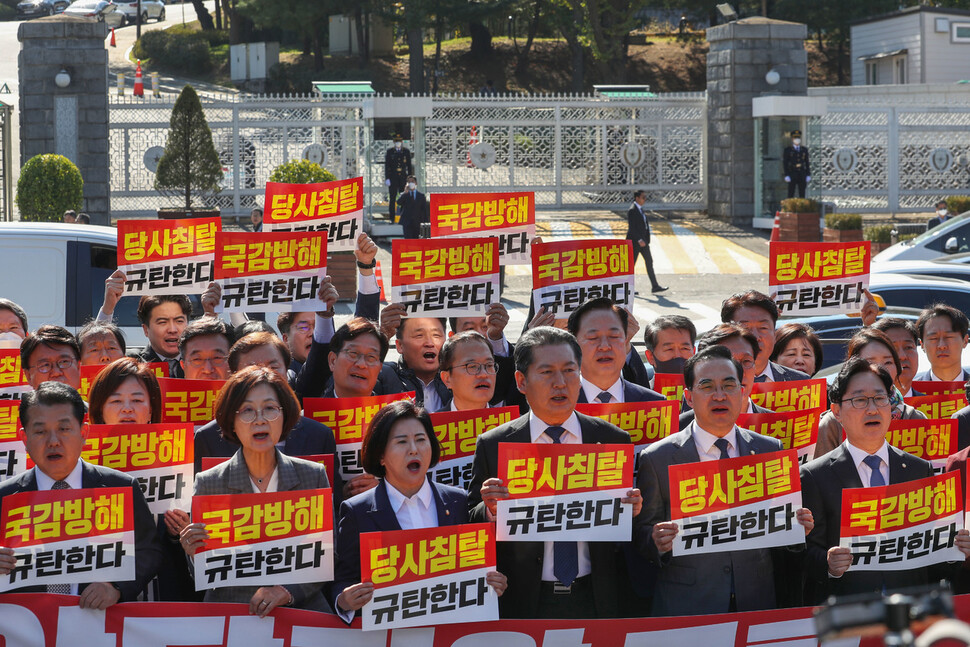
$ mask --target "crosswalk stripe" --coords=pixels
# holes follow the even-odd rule
[[[736,273],[736,268],[728,267],[721,268],[712,258],[713,250],[709,250],[705,245],[703,240],[694,231],[676,223],[670,222],[671,229],[685,250],[688,256],[694,263],[697,273],[705,274],[729,273]]]
[[[720,273],[729,274],[742,273],[740,268],[732,256],[728,253],[729,245],[722,244],[720,238],[711,232],[684,221],[684,227],[690,231],[690,235],[701,245],[707,253],[714,268],[712,273]],[[708,270],[698,267],[699,272],[704,273]]]
[[[655,242],[657,247],[661,248],[670,261],[671,269],[670,273],[677,274],[696,274],[696,268],[687,252],[668,221],[660,221],[652,224],[652,229],[655,234],[651,240],[651,251],[653,251]]]

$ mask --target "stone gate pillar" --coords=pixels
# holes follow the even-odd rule
[[[807,91],[807,53],[804,46],[808,28],[803,24],[755,17],[709,28],[706,33],[710,46],[707,62],[708,127],[707,154],[708,211],[711,216],[729,219],[733,224],[750,225],[755,212],[754,199],[754,124],[752,116],[752,99],[764,94],[805,95]],[[776,85],[769,85],[764,77],[772,68],[779,72],[780,80]]]
[[[104,43],[107,32],[106,24],[91,19],[58,15],[22,23],[17,34],[22,47],[19,55],[20,131],[20,150],[22,164],[37,154],[56,153],[71,159],[78,167],[84,181],[83,208],[91,217],[92,224],[110,224],[108,134],[108,55]],[[54,78],[63,70],[71,78],[65,87],[59,87]]]

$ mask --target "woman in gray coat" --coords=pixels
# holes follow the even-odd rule
[[[194,495],[245,494],[325,488],[330,487],[324,466],[284,455],[275,446],[285,439],[285,431],[294,428],[300,414],[299,404],[292,390],[275,371],[259,366],[251,366],[234,374],[221,390],[216,406],[216,419],[225,439],[242,446],[230,460],[196,475]],[[211,589],[206,592],[204,601],[249,603],[251,614],[263,617],[278,606],[290,606],[302,609],[332,612],[322,592],[323,582],[273,586],[236,586]],[[202,523],[191,523],[182,530],[180,540],[186,553],[191,556],[204,545],[208,535]]]

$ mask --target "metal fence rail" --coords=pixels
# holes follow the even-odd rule
[[[12,218],[12,206],[14,195],[12,182],[13,178],[12,157],[12,136],[11,132],[12,126],[12,107],[0,101],[0,220],[9,222]]]

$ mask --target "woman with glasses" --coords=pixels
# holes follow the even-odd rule
[[[340,509],[336,543],[335,581],[332,589],[336,611],[347,623],[373,597],[374,589],[372,582],[361,582],[360,534],[365,532],[394,531],[467,524],[467,493],[461,489],[433,482],[427,475],[428,470],[439,461],[440,447],[428,413],[409,399],[386,405],[374,416],[363,438],[361,458],[364,469],[380,478],[378,486],[343,502]],[[498,572],[489,572],[485,579],[500,596],[507,587],[506,577]]]
[[[198,474],[195,481],[194,496],[276,492],[330,487],[324,467],[319,464],[287,456],[279,451],[277,444],[284,440],[299,418],[299,403],[285,380],[274,370],[261,366],[249,366],[233,374],[220,393],[216,406],[216,417],[225,439],[240,447],[230,460]],[[319,611],[331,611],[322,593],[323,582],[280,586],[235,586],[206,590],[204,601],[249,603],[249,613],[263,617],[279,605]],[[183,549],[191,557],[204,545],[208,535],[203,523],[195,522],[183,528],[180,538]]]
[[[441,369],[440,376],[443,383],[451,390],[452,396],[450,402],[442,402],[442,411],[456,411],[488,408],[495,391],[497,366],[492,348],[485,336],[476,331],[465,331],[454,335],[444,342],[439,355]]]
[[[78,333],[77,337],[81,352],[81,365],[106,365],[125,356],[126,350],[126,345],[124,337],[119,327],[112,323],[97,321],[91,321],[83,326]]]
[[[893,384],[887,393],[891,402],[890,411],[891,419],[926,419],[925,415],[911,406],[904,403],[902,394],[899,389],[898,377],[901,371],[901,363],[895,347],[889,337],[883,332],[870,328],[863,328],[853,336],[849,343],[847,353],[847,361],[855,357],[859,357],[884,368],[891,377]],[[840,445],[845,437],[844,427],[831,409],[820,418],[818,437],[814,457],[817,458],[833,450]]]
[[[847,488],[871,487],[900,483],[933,476],[932,463],[888,445],[886,435],[892,416],[894,383],[892,375],[881,363],[869,361],[859,353],[850,357],[829,389],[830,411],[845,431],[846,441],[830,453],[807,464],[801,470],[802,504],[813,512],[815,524],[807,539],[805,568],[812,595],[805,602],[811,605],[820,602],[830,594],[843,595],[883,591],[890,592],[905,587],[924,585],[947,575],[946,565],[902,570],[860,570],[852,566],[853,558],[850,547],[842,547],[840,539],[842,491]],[[970,532],[961,529],[956,536],[956,545],[964,555],[970,554]]]

